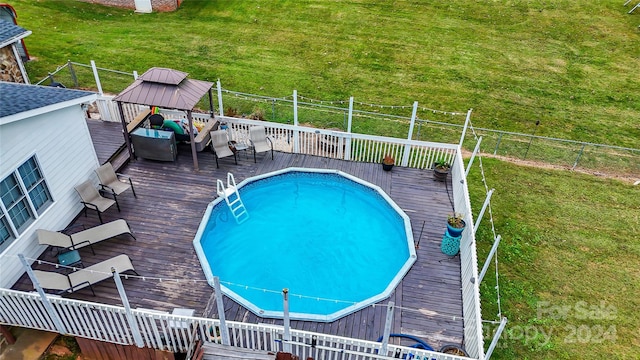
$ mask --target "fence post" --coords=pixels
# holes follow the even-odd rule
[[[393,315],[395,303],[393,300],[388,302],[385,324],[383,331],[383,335],[380,353],[383,356],[387,357],[388,348],[387,350],[393,319]]]
[[[579,161],[582,155],[585,148],[586,144],[583,143],[579,153],[572,167],[572,170],[574,170],[578,164]]]
[[[90,60],[91,66],[94,76],[99,95],[102,96],[103,96],[103,92],[99,76],[96,65],[94,60]]]
[[[349,100],[348,122],[347,125],[347,133],[351,134],[352,130],[352,126],[353,108],[354,97],[352,95]],[[350,160],[351,158],[351,138],[350,136],[346,138],[345,149],[345,157],[344,155],[345,160]]]
[[[282,291],[283,295],[283,319],[284,327],[283,350],[284,352],[291,353],[291,338],[290,329],[289,308],[288,289],[284,288]]]
[[[507,322],[507,318],[503,317],[502,319],[501,317],[500,325],[498,329],[494,335],[494,337],[485,355],[485,360],[489,360],[505,327]]]
[[[412,140],[413,132],[415,124],[417,113],[418,103],[416,100],[413,104],[412,114],[410,122],[410,126],[407,139],[410,141]],[[410,144],[405,144],[404,152],[401,164],[401,166],[408,166],[410,156],[411,146]]]
[[[480,284],[481,283],[490,263],[491,258],[493,257],[496,252],[501,239],[501,235],[498,235],[495,239],[489,254],[488,255],[486,259],[480,274],[478,277],[478,284]]]
[[[462,147],[466,133],[470,119],[472,109],[469,109],[467,113],[463,130],[460,140],[459,147],[462,148]]]
[[[523,158],[524,159],[526,159],[527,155],[533,140],[535,136],[535,134],[540,123],[539,119],[538,121],[536,121],[534,130],[532,134]]]
[[[68,334],[66,329],[59,316],[59,315],[53,307],[44,291],[38,281],[31,267],[27,262],[23,255],[21,252],[18,256],[35,288],[42,300],[44,306],[47,313],[51,318],[57,331],[62,334]]]
[[[129,302],[126,294],[119,274],[113,266],[111,270],[118,291],[124,306],[125,310],[125,315],[130,326],[133,338],[136,346],[140,348],[144,347],[144,343],[137,323],[132,314]]]
[[[496,147],[495,147],[493,155],[496,155],[501,141],[502,137],[504,134],[503,132],[500,132],[500,134],[496,144]]]
[[[139,76],[138,77],[138,72],[134,70],[133,73],[134,80],[137,80]]]
[[[271,104],[272,110],[272,121],[276,122],[276,113],[275,108],[276,104],[276,100],[274,97],[272,100],[272,106]]]
[[[73,68],[71,60],[68,60],[67,65],[69,69],[70,73],[71,76],[74,83],[74,87],[77,88],[79,86],[77,77],[75,72]]]
[[[478,216],[474,225],[474,235],[477,231],[480,223],[483,217],[485,211],[490,202],[490,199],[495,189],[491,189],[487,194],[485,201]]]
[[[297,94],[297,90],[293,90],[293,105],[294,125],[295,127],[293,135],[294,137],[294,153],[298,154],[300,151],[300,145],[299,132],[297,128],[299,125],[298,121]]]
[[[224,116],[223,107],[222,96],[221,83],[219,79],[218,79],[216,83],[217,89],[218,102],[219,110],[219,116]]]
[[[222,339],[222,345],[230,345],[230,340],[229,335],[228,328],[226,324],[226,319],[224,309],[223,299],[219,279],[219,277],[215,276],[213,277],[217,311],[218,309],[218,315],[220,322],[220,331]]]
[[[474,161],[476,155],[479,151],[482,140],[482,138],[481,136],[478,140],[478,141],[470,159],[467,165],[467,168],[465,172],[465,178],[467,178],[471,167]]]

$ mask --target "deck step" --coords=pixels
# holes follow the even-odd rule
[[[204,343],[202,347],[204,351],[204,355],[203,359],[212,360],[237,359],[275,360],[276,356],[275,354],[270,352],[257,350],[240,348],[218,344],[212,343]]]

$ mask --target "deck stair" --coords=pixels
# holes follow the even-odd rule
[[[227,181],[226,188],[223,180],[217,179],[217,195],[224,198],[235,219],[238,224],[241,224],[249,219],[249,214],[246,209],[238,192],[234,176],[230,171],[227,175]]]
[[[271,352],[249,349],[240,348],[207,342],[202,345],[202,348],[204,353],[203,360],[217,360],[240,359],[270,360],[276,359],[276,354]]]

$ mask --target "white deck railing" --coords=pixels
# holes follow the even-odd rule
[[[54,309],[54,315],[48,312],[38,293],[28,293],[5,289],[0,289],[0,323],[57,332],[53,319],[54,316],[61,319],[68,335],[131,346],[135,343],[132,330],[127,321],[126,308],[57,297],[48,297]],[[292,329],[289,343],[292,352],[302,358],[312,357],[316,359],[359,359],[364,360],[387,359],[394,356],[410,356],[414,359],[453,360],[467,358],[389,344],[386,354],[380,354],[382,343],[348,338]],[[220,343],[220,321],[215,319],[181,316],[144,309],[130,310],[142,337],[142,346],[174,352],[187,352],[197,338],[205,342]],[[230,345],[235,347],[275,352],[283,350],[284,330],[282,326],[261,324],[254,324],[226,321],[230,337]]]

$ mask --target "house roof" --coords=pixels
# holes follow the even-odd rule
[[[7,21],[0,19],[0,48],[4,47],[17,41],[31,34],[31,32],[21,27]]]
[[[6,82],[0,81],[0,119],[26,112],[74,100],[78,100],[73,103],[88,101],[84,98],[90,97],[95,100],[95,93],[84,91],[62,88]],[[1,124],[6,121],[0,121]]]
[[[187,73],[171,69],[154,67],[148,70],[124,90],[114,98],[114,101],[152,106],[156,106],[168,109],[187,110],[192,110],[198,102],[212,87],[213,83],[204,81],[187,79]]]

